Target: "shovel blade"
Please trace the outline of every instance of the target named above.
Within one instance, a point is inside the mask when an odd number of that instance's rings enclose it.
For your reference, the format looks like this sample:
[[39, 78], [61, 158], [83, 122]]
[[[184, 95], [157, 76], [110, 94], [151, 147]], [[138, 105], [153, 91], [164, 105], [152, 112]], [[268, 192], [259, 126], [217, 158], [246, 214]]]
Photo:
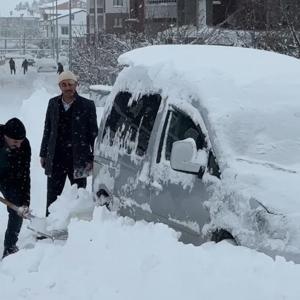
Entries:
[[35, 230], [38, 231], [43, 232], [47, 232], [46, 227], [47, 227], [46, 218], [44, 218], [38, 217], [31, 215], [29, 219], [30, 221], [30, 227]]
[[45, 236], [43, 237], [50, 238], [52, 241], [57, 240], [66, 240], [68, 236], [68, 234], [67, 230], [56, 230], [48, 231], [47, 228], [47, 222], [46, 218], [42, 218], [31, 215], [29, 219], [31, 224], [27, 226], [30, 230], [36, 233], [36, 235], [41, 236]]

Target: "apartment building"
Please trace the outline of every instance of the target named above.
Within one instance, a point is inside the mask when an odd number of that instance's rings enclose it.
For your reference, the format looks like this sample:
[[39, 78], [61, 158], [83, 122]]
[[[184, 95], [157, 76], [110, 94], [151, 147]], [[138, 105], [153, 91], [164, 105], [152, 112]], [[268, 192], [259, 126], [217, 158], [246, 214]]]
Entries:
[[[58, 27], [57, 30], [57, 35], [59, 46], [59, 48], [66, 46], [68, 46], [69, 42], [69, 29], [70, 31], [69, 24], [69, 10], [59, 10], [59, 16], [50, 18], [48, 21], [47, 34], [48, 37], [52, 37], [55, 36], [56, 22]], [[86, 22], [87, 18], [87, 14], [86, 10], [79, 8], [75, 8], [71, 10], [72, 30], [72, 35], [74, 38], [81, 37], [85, 36], [87, 31], [87, 26]]]
[[[51, 2], [40, 5], [39, 4], [40, 24], [40, 28], [43, 33], [44, 37], [48, 38], [52, 37], [53, 34], [51, 32], [53, 25], [53, 20], [57, 18], [60, 16], [68, 14], [69, 15], [68, 10], [69, 12], [69, 1], [67, 0], [57, 0], [57, 8], [56, 6], [56, 2], [55, 0], [51, 1]], [[72, 0], [71, 5], [72, 11], [82, 10], [86, 11], [86, 1], [78, 0]], [[74, 19], [74, 15], [72, 13], [72, 20]], [[85, 27], [86, 25], [86, 17], [85, 19]]]
[[145, 8], [145, 30], [149, 33], [153, 33], [157, 32], [162, 31], [171, 26], [175, 26], [177, 23], [177, 17], [178, 13], [177, 2], [176, 0], [144, 0]]
[[[104, 10], [105, 0], [88, 0], [87, 3], [87, 34], [90, 35], [94, 35], [95, 32], [103, 31], [105, 30], [104, 21]], [[96, 10], [96, 15], [95, 13]]]
[[[92, 34], [96, 31], [103, 31], [111, 33], [122, 33], [132, 31], [154, 33], [173, 26], [192, 25], [200, 27], [206, 25], [216, 25], [222, 23], [237, 7], [238, 0], [87, 0], [88, 14], [88, 33]], [[95, 6], [97, 11], [95, 16]]]
[[[172, 23], [176, 24], [177, 13], [176, 0], [87, 0], [88, 20], [88, 33], [93, 34], [95, 30], [108, 32], [109, 33], [124, 33], [130, 31], [142, 32], [150, 29], [154, 31], [158, 31], [171, 24]], [[95, 5], [97, 12], [97, 19], [95, 16]]]
[[129, 0], [87, 0], [87, 10], [88, 14], [87, 19], [88, 34], [92, 34], [103, 31], [111, 33], [121, 33], [125, 32], [125, 22], [129, 17]]
[[24, 10], [19, 11], [11, 11], [9, 14], [5, 15], [2, 14], [0, 18], [0, 37], [5, 38], [34, 37], [39, 36], [39, 16], [30, 11]]

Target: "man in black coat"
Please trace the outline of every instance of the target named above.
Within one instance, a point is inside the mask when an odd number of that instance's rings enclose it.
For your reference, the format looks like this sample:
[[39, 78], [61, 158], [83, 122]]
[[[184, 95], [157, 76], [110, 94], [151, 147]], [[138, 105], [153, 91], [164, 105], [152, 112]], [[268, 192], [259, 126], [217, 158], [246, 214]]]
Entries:
[[50, 99], [46, 114], [43, 137], [41, 145], [40, 155], [41, 165], [45, 170], [45, 174], [48, 176], [47, 181], [47, 210], [46, 215], [49, 214], [48, 208], [58, 197], [62, 193], [67, 176], [69, 178], [71, 185], [77, 184], [78, 188], [85, 188], [87, 182], [86, 178], [90, 173], [93, 166], [93, 153], [94, 141], [98, 133], [96, 110], [94, 102], [79, 96], [76, 91], [77, 83], [77, 77], [70, 71], [65, 71], [60, 74], [58, 78], [59, 86], [62, 92], [59, 96]]
[[23, 62], [22, 61], [22, 65], [24, 76], [28, 70], [28, 62], [26, 58], [25, 58]]
[[14, 62], [13, 58], [10, 58], [9, 62], [11, 74], [14, 74], [12, 73], [16, 74], [15, 61]]
[[4, 125], [0, 125], [0, 191], [5, 198], [14, 204], [19, 207], [18, 212], [8, 208], [9, 215], [7, 229], [5, 235], [3, 257], [16, 252], [18, 249], [16, 245], [21, 227], [23, 218], [27, 216], [29, 212], [30, 196], [30, 172], [31, 150], [30, 144], [26, 136], [25, 128], [22, 122], [16, 118], [12, 118]]
[[57, 74], [61, 74], [64, 70], [62, 63], [58, 62], [57, 65]]

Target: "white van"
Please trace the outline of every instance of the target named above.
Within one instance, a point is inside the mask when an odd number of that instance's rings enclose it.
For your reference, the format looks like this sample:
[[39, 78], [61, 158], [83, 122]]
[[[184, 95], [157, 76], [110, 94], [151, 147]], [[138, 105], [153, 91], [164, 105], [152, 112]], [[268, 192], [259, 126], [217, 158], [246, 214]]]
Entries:
[[95, 158], [93, 182], [93, 189], [96, 201], [136, 220], [163, 222], [181, 233], [181, 240], [198, 245], [207, 240], [231, 239], [238, 244], [296, 259], [300, 252], [300, 89], [300, 63], [297, 59], [269, 52], [251, 49], [215, 46], [183, 45], [142, 47], [122, 55], [118, 62], [124, 66], [108, 98], [95, 147]]

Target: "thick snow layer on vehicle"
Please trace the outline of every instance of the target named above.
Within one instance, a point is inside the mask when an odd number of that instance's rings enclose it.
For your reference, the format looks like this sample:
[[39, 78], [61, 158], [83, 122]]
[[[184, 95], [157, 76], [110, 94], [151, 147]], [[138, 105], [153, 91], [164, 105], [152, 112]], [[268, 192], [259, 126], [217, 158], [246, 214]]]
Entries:
[[251, 49], [217, 46], [173, 45], [171, 46], [156, 46], [137, 49], [122, 55], [119, 59], [120, 63], [128, 66], [121, 74], [117, 82], [121, 88], [133, 90], [137, 93], [161, 91], [161, 95], [166, 95], [170, 103], [185, 105], [187, 110], [191, 110], [186, 103], [191, 103], [197, 107], [203, 118], [222, 171], [234, 184], [242, 195], [255, 198], [270, 208], [287, 214], [292, 213], [300, 213], [300, 204], [299, 200], [300, 188], [300, 153], [299, 149], [300, 141], [299, 135], [300, 127], [300, 91], [299, 87], [300, 69], [300, 61], [294, 58], [265, 51]]

